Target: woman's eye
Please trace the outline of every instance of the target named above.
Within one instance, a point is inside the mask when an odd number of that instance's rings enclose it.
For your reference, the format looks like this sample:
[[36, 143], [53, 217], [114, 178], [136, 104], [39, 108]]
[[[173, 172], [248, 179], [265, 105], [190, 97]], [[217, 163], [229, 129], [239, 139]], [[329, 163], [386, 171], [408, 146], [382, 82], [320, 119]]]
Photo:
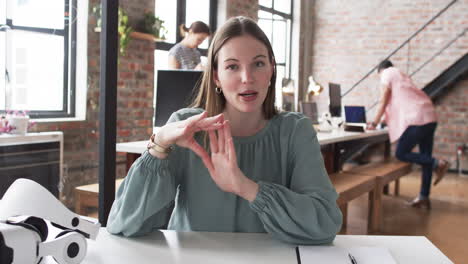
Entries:
[[262, 61], [258, 61], [254, 64], [258, 67], [261, 67], [265, 65], [266, 64]]
[[238, 69], [238, 66], [233, 64], [231, 65], [229, 65], [225, 68], [230, 70], [234, 70]]

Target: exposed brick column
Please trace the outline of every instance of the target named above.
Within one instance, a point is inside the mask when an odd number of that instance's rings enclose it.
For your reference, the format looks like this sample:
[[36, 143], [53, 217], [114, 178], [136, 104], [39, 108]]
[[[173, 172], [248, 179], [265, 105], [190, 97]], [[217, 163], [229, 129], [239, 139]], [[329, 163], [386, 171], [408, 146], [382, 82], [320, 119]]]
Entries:
[[[60, 199], [71, 208], [73, 204], [73, 191], [76, 186], [97, 182], [98, 150], [98, 130], [99, 122], [98, 117], [99, 105], [99, 56], [100, 52], [99, 43], [100, 33], [94, 31], [96, 24], [94, 16], [90, 12], [88, 30], [88, 82], [86, 120], [77, 122], [61, 122], [39, 123], [32, 131], [64, 131], [64, 170], [60, 188]], [[125, 56], [119, 56], [119, 62], [117, 116], [117, 142], [149, 139], [152, 129], [152, 120], [154, 113], [153, 102], [154, 80], [154, 42], [146, 40], [132, 39], [127, 49]], [[127, 13], [132, 22], [143, 17], [145, 10], [154, 10], [154, 1], [150, 0], [137, 1], [121, 0], [120, 4]], [[117, 177], [125, 176], [125, 168], [124, 155], [117, 155]], [[89, 0], [90, 9], [101, 2], [96, 0]]]

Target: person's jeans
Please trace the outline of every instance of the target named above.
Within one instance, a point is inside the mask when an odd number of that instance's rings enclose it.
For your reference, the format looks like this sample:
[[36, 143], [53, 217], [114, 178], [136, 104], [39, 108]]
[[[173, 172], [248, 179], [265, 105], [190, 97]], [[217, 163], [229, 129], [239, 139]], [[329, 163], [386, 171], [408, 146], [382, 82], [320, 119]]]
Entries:
[[[434, 136], [437, 125], [437, 122], [431, 123], [419, 126], [409, 126], [401, 136], [397, 145], [396, 156], [401, 161], [418, 164], [422, 166], [422, 180], [420, 194], [423, 197], [429, 197], [432, 177], [432, 170], [436, 167], [437, 161], [432, 156]], [[412, 152], [412, 150], [417, 144], [419, 147], [419, 153]]]

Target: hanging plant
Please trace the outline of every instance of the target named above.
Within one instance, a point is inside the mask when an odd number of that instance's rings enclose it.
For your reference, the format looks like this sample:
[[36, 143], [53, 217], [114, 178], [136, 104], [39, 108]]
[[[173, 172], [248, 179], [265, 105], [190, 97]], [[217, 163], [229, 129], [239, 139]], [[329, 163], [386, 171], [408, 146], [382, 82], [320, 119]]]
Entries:
[[121, 55], [125, 55], [127, 46], [129, 45], [130, 41], [131, 40], [130, 35], [133, 30], [131, 26], [129, 24], [129, 20], [128, 16], [124, 11], [123, 9], [119, 7], [118, 14], [118, 24], [119, 42], [120, 46], [119, 51]]
[[[119, 51], [120, 55], [124, 56], [126, 54], [126, 50], [131, 40], [130, 35], [132, 31], [133, 33], [133, 28], [129, 24], [129, 20], [128, 16], [124, 10], [119, 6], [118, 13], [118, 23], [119, 45]], [[96, 27], [95, 31], [99, 31], [100, 33], [101, 27], [101, 22], [102, 24], [101, 18], [102, 14], [101, 5], [97, 5], [92, 8], [92, 12], [96, 18]]]

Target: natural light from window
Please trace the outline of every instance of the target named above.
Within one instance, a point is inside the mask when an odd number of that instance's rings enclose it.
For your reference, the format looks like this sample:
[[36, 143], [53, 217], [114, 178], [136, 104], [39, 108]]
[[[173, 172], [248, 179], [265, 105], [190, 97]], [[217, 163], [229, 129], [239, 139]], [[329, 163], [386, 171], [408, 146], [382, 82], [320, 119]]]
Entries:
[[[44, 28], [49, 28], [64, 29], [64, 21], [63, 17], [64, 9], [64, 0], [50, 0], [44, 1], [32, 0], [18, 0], [16, 1], [10, 1], [15, 3], [12, 6], [13, 9], [11, 18], [14, 20], [13, 24], [17, 26], [39, 27]], [[47, 4], [44, 4], [45, 1]]]
[[0, 95], [2, 99], [0, 105], [0, 110], [64, 111], [64, 93], [68, 88], [68, 73], [64, 67], [65, 60], [68, 54], [64, 54], [65, 39], [66, 32], [64, 28], [68, 13], [64, 17], [65, 9], [65, 0], [57, 0], [40, 1], [34, 0], [20, 0], [14, 1], [0, 0], [2, 10], [0, 18], [0, 24], [7, 24], [8, 30], [0, 31], [0, 53], [1, 57], [0, 70], [3, 74], [0, 80]]
[[[6, 82], [6, 74], [4, 74], [6, 67], [6, 60], [4, 59], [0, 59], [0, 71], [2, 71], [0, 75], [0, 110], [5, 109], [6, 100], [6, 96], [5, 92], [6, 92], [5, 88]], [[6, 56], [6, 43], [5, 32], [0, 32], [0, 58], [5, 58]], [[1, 19], [0, 22], [1, 24]]]
[[[177, 21], [176, 22], [177, 6], [177, 1], [167, 1], [159, 0], [155, 2], [155, 15], [164, 21], [164, 25], [167, 31], [166, 38], [165, 42], [170, 43], [176, 43], [176, 36], [180, 34], [179, 27], [181, 25], [176, 25]], [[187, 28], [195, 21], [202, 21], [209, 25], [210, 0], [186, 0], [185, 20], [185, 24]], [[199, 47], [201, 49], [207, 49], [209, 41], [205, 40]]]
[[12, 34], [12, 45], [14, 49], [12, 56], [12, 65], [14, 65], [14, 70], [11, 75], [11, 82], [15, 88], [13, 93], [10, 107], [11, 109], [58, 110], [62, 110], [63, 86], [63, 62], [64, 58], [63, 49], [63, 37], [29, 32], [17, 31]]
[[290, 37], [292, 16], [291, 15], [291, 1], [281, 0], [259, 0], [258, 23], [269, 39], [272, 45], [275, 55], [275, 59], [277, 64], [276, 99], [276, 106], [282, 108], [289, 108], [283, 104], [283, 99], [282, 82], [283, 78], [289, 79], [290, 56], [289, 53], [291, 43]]
[[[186, 16], [186, 26], [189, 27], [193, 22], [197, 21], [201, 21], [209, 25], [209, 11], [210, 5], [209, 0], [186, 0], [187, 9]], [[208, 40], [206, 40], [198, 47], [202, 49], [207, 49], [208, 47]]]
[[176, 15], [175, 17], [177, 6], [177, 1], [166, 1], [160, 0], [155, 2], [155, 15], [164, 21], [164, 26], [168, 32], [166, 35], [166, 42], [173, 43], [176, 41], [176, 34], [179, 34], [173, 29], [177, 27], [176, 22]]

